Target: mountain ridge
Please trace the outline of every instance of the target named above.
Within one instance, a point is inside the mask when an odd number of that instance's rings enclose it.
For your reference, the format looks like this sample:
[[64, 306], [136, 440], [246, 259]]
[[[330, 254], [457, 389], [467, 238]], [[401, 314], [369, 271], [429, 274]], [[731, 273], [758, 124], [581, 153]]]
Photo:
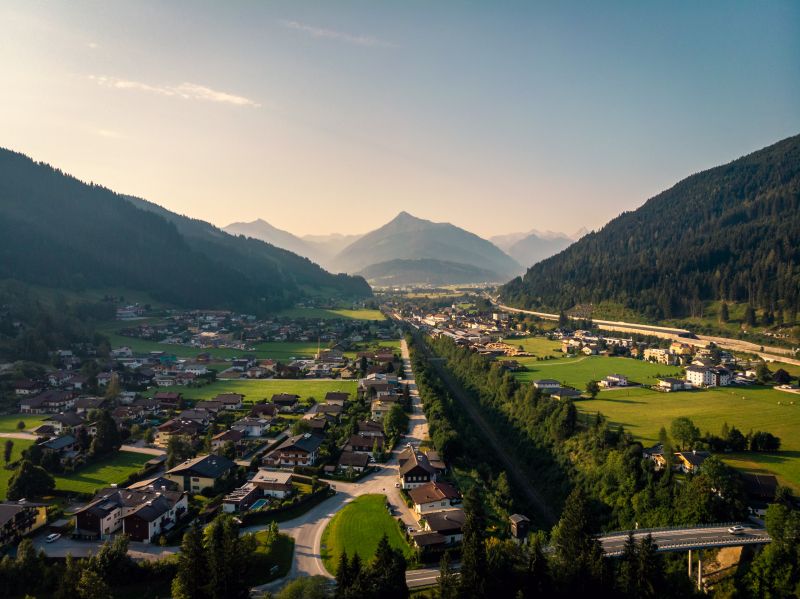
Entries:
[[372, 294], [364, 279], [328, 273], [304, 258], [257, 240], [234, 237], [206, 222], [176, 214], [148, 201], [119, 194], [99, 185], [84, 182], [53, 167], [11, 150], [0, 149], [0, 278], [47, 286], [74, 289], [121, 286], [151, 292], [154, 298], [180, 306], [227, 308], [261, 313], [290, 305], [295, 301], [320, 293], [350, 297], [364, 297]]
[[785, 139], [723, 165], [690, 175], [633, 211], [624, 212], [598, 231], [590, 232], [562, 252], [529, 268], [524, 276], [516, 278], [501, 288], [501, 298], [512, 305], [528, 308], [567, 309], [573, 306], [612, 300], [655, 320], [698, 313], [704, 301], [722, 300], [748, 303], [769, 313], [787, 310], [796, 314], [800, 303], [800, 135]]

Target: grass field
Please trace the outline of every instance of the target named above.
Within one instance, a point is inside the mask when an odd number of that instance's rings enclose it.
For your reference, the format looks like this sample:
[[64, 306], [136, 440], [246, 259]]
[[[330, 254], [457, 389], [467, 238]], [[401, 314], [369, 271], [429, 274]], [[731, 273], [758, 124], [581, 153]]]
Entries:
[[[11, 462], [15, 462], [21, 458], [22, 451], [33, 445], [34, 440], [12, 439], [14, 445], [13, 446], [11, 458]], [[8, 486], [8, 483], [13, 471], [5, 468], [4, 462], [0, 467], [0, 499], [5, 500]], [[5, 444], [6, 439], [0, 439], [0, 444]]]
[[564, 357], [556, 360], [538, 361], [534, 358], [521, 358], [517, 360], [528, 369], [514, 374], [519, 381], [530, 381], [545, 378], [558, 380], [564, 384], [583, 390], [589, 380], [600, 380], [610, 374], [618, 373], [627, 376], [631, 382], [646, 384], [654, 384], [659, 376], [681, 376], [679, 367], [660, 365], [630, 358], [597, 356], [586, 356], [580, 355], [576, 357]]
[[110, 457], [99, 461], [68, 475], [55, 476], [56, 484], [56, 489], [85, 493], [93, 493], [97, 490], [113, 483], [121, 483], [131, 474], [141, 469], [152, 456], [145, 454], [121, 451]]
[[364, 320], [367, 321], [380, 321], [385, 320], [385, 316], [378, 310], [368, 309], [358, 309], [354, 310], [342, 309], [299, 308], [292, 308], [280, 311], [278, 315], [291, 318], [333, 319]]
[[723, 423], [734, 425], [745, 433], [758, 430], [770, 432], [781, 438], [781, 451], [776, 454], [745, 454], [723, 456], [726, 462], [746, 470], [774, 473], [782, 483], [800, 491], [800, 395], [786, 393], [767, 387], [731, 388], [727, 387], [712, 390], [666, 393], [639, 388], [601, 392], [597, 399], [576, 401], [576, 405], [581, 412], [591, 414], [602, 413], [614, 424], [620, 424], [645, 444], [655, 444], [662, 425], [668, 430], [673, 419], [683, 415], [691, 418], [702, 432], [719, 433]]
[[245, 403], [253, 403], [262, 399], [270, 399], [273, 394], [284, 393], [291, 393], [299, 395], [302, 402], [311, 397], [318, 401], [322, 401], [328, 391], [334, 391], [348, 392], [355, 400], [357, 382], [350, 380], [263, 379], [259, 380], [228, 380], [218, 381], [198, 388], [176, 387], [166, 387], [154, 389], [147, 392], [151, 395], [158, 391], [179, 391], [188, 399], [204, 400], [213, 398], [221, 393], [239, 393], [245, 395]]
[[[258, 545], [256, 551], [255, 559], [257, 564], [253, 578], [248, 583], [254, 586], [264, 584], [285, 576], [290, 571], [294, 555], [294, 539], [286, 534], [280, 534], [274, 543], [269, 549], [265, 544], [268, 531], [258, 531], [255, 535]], [[273, 574], [270, 570], [277, 565], [277, 569]]]
[[403, 551], [407, 558], [411, 558], [412, 552], [400, 530], [399, 524], [388, 512], [386, 506], [386, 496], [378, 494], [371, 494], [358, 497], [339, 511], [329, 523], [323, 533], [321, 543], [323, 560], [327, 570], [335, 574], [340, 554], [344, 549], [351, 558], [354, 553], [358, 553], [364, 563], [369, 562], [373, 557], [382, 536], [386, 534], [392, 547]]
[[23, 421], [25, 424], [25, 430], [36, 428], [49, 415], [41, 414], [29, 414], [15, 413], [17, 414], [4, 415], [0, 415], [0, 432], [6, 433], [9, 432], [18, 432], [17, 426], [18, 422]]

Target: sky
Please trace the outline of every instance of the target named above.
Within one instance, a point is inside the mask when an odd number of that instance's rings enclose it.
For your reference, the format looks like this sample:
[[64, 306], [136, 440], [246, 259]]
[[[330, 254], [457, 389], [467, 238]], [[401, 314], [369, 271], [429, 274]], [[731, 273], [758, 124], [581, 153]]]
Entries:
[[558, 2], [511, 1], [217, 2], [2, 0], [0, 10], [0, 145], [49, 163], [76, 176], [218, 225], [260, 218], [296, 234], [363, 233], [378, 227], [403, 210], [422, 218], [453, 223], [484, 236], [539, 229], [571, 233], [584, 226], [592, 230], [693, 173], [723, 163], [800, 132], [800, 1]]

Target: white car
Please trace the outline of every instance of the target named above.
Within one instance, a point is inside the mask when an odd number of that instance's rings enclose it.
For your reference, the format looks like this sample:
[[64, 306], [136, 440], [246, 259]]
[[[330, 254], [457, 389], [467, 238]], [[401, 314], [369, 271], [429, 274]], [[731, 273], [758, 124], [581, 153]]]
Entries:
[[728, 532], [733, 535], [739, 535], [744, 534], [745, 530], [743, 526], [739, 525], [736, 525], [729, 528]]
[[54, 542], [60, 538], [62, 534], [56, 533], [52, 533], [45, 538], [46, 543], [50, 543]]

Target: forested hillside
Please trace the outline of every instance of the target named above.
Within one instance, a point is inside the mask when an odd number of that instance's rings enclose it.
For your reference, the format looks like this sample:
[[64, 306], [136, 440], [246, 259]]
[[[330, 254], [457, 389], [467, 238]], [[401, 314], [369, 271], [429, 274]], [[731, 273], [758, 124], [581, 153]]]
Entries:
[[753, 307], [777, 314], [785, 312], [787, 320], [794, 320], [800, 304], [800, 136], [794, 136], [732, 162], [689, 177], [651, 199], [635, 211], [624, 213], [553, 257], [531, 267], [523, 277], [515, 279], [501, 289], [501, 296], [509, 304], [529, 308], [566, 309], [576, 305], [604, 301], [618, 302], [652, 319], [693, 315], [706, 300], [749, 302]]
[[45, 164], [36, 163], [22, 154], [0, 149], [0, 279], [14, 279], [38, 285], [75, 290], [103, 287], [120, 287], [146, 291], [156, 299], [188, 307], [232, 308], [260, 313], [285, 306], [310, 295], [366, 296], [372, 294], [364, 279], [328, 273], [306, 259], [256, 240], [231, 236], [207, 223], [174, 214], [153, 204], [137, 199], [139, 208], [126, 198], [98, 185], [84, 183]]

